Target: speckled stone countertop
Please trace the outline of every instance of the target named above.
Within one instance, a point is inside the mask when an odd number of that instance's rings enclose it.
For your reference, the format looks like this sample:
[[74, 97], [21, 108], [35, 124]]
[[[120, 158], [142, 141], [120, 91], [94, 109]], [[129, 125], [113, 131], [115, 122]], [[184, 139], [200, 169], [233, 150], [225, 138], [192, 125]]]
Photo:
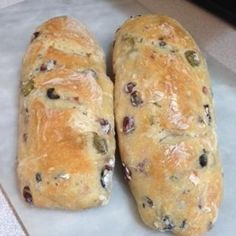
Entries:
[[[179, 21], [191, 32], [203, 51], [230, 70], [232, 73], [236, 73], [236, 32], [234, 27], [213, 15], [187, 1], [177, 0], [136, 0], [148, 11], [154, 13], [169, 15], [175, 18]], [[21, 221], [10, 202], [5, 192], [0, 184], [0, 236], [18, 236], [28, 235]], [[24, 0], [2, 0], [0, 3], [0, 8], [8, 6], [12, 3], [20, 2]], [[14, 11], [17, 12], [19, 7], [23, 3], [14, 4]], [[5, 9], [0, 9], [0, 18], [2, 13]], [[64, 0], [69, 5], [71, 0]], [[2, 166], [0, 166], [0, 171], [2, 171]], [[78, 0], [78, 4], [82, 2]], [[130, 4], [130, 0], [126, 2]], [[45, 5], [48, 2], [45, 0]], [[223, 72], [222, 76], [224, 76]]]

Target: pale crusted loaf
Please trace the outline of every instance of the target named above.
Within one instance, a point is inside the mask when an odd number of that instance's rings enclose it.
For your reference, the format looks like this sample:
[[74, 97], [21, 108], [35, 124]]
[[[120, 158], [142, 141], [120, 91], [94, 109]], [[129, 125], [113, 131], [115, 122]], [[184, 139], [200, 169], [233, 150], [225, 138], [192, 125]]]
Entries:
[[198, 47], [188, 32], [176, 21], [166, 16], [148, 15], [129, 19], [121, 27], [116, 34], [113, 56], [113, 65], [115, 76], [115, 112], [120, 152], [126, 177], [137, 204], [139, 212], [146, 225], [161, 231], [171, 231], [177, 235], [198, 236], [211, 228], [216, 219], [222, 194], [222, 180], [221, 167], [218, 155], [215, 127], [215, 120], [211, 89], [206, 62]]
[[21, 79], [21, 86], [19, 120], [19, 135], [18, 164], [17, 168], [20, 191], [26, 202], [41, 207], [77, 210], [103, 205], [107, 203], [110, 197], [112, 176], [114, 164], [114, 154], [115, 144], [114, 140], [113, 103], [113, 86], [105, 71], [104, 55], [102, 50], [84, 26], [75, 19], [65, 16], [50, 19], [36, 29], [23, 60]]

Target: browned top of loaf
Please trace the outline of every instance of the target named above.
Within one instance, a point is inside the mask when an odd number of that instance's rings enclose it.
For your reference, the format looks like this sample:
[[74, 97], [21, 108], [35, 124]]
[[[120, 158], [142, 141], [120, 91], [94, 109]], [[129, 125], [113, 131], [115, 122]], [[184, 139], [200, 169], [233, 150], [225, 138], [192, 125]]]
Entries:
[[[206, 130], [206, 126], [201, 126], [192, 120], [204, 115], [203, 105], [211, 103], [211, 97], [207, 96], [202, 96], [202, 90], [203, 86], [209, 87], [208, 73], [205, 61], [192, 38], [181, 25], [174, 20], [168, 17], [142, 16], [126, 22], [117, 33], [117, 39], [116, 43], [120, 46], [114, 52], [114, 57], [119, 58], [114, 65], [121, 63], [125, 64], [125, 70], [118, 72], [129, 74], [134, 72], [130, 69], [135, 67], [135, 73], [138, 77], [136, 79], [141, 86], [147, 84], [153, 78], [152, 85], [143, 90], [144, 104], [153, 102], [155, 92], [159, 90], [160, 94], [156, 94], [156, 99], [160, 99], [164, 93], [166, 98], [162, 100], [161, 105], [162, 109], [158, 109], [157, 114], [159, 118], [160, 127], [166, 129], [178, 132], [184, 131], [201, 133]], [[188, 63], [186, 65], [186, 59], [184, 54], [187, 49], [197, 51], [201, 63], [199, 67], [193, 67]], [[138, 51], [138, 55], [134, 60], [130, 59], [131, 55], [127, 56], [127, 50], [130, 50], [130, 45], [134, 39], [135, 43], [133, 55], [136, 48]], [[164, 41], [167, 45], [161, 48], [157, 45]], [[127, 43], [118, 44], [122, 40]], [[175, 116], [178, 112], [179, 116]]]

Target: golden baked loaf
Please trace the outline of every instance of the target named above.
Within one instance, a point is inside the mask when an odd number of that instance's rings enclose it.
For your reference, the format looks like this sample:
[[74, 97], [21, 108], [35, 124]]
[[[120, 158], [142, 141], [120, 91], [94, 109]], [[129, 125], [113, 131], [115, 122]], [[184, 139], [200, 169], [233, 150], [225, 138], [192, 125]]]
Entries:
[[113, 84], [106, 75], [103, 51], [83, 25], [73, 18], [63, 16], [51, 19], [44, 23], [36, 29], [23, 60], [21, 79], [20, 110], [19, 121], [19, 135], [18, 164], [17, 168], [20, 190], [26, 202], [31, 203], [38, 207], [57, 208], [76, 210], [99, 206], [107, 203], [109, 199], [114, 165], [114, 152], [115, 148], [114, 135], [113, 92]]
[[165, 16], [147, 15], [129, 19], [117, 30], [113, 55], [113, 64], [115, 76], [115, 113], [120, 153], [123, 164], [125, 175], [137, 204], [140, 215], [146, 225], [160, 231], [171, 231], [176, 235], [182, 235], [195, 236], [200, 235], [212, 227], [216, 219], [222, 195], [222, 179], [221, 166], [218, 155], [215, 127], [215, 120], [211, 89], [206, 62], [198, 47], [188, 32], [177, 21]]

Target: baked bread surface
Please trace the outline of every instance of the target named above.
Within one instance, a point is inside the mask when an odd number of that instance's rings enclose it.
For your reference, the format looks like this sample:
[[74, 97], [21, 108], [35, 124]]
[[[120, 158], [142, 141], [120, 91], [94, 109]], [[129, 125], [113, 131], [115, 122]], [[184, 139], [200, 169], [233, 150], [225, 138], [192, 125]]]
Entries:
[[115, 148], [114, 135], [113, 96], [113, 84], [107, 76], [105, 70], [104, 55], [102, 50], [92, 36], [82, 24], [73, 18], [65, 16], [53, 18], [44, 23], [36, 29], [23, 59], [21, 82], [19, 125], [18, 162], [17, 169], [20, 191], [26, 202], [39, 207], [68, 209], [77, 210], [104, 205], [109, 201], [114, 163], [114, 152]]
[[201, 235], [212, 227], [217, 218], [218, 210], [222, 196], [222, 170], [218, 154], [213, 101], [207, 66], [204, 58], [190, 34], [176, 21], [166, 16], [148, 15], [129, 19], [117, 30], [113, 54], [113, 65], [115, 77], [115, 116], [119, 141], [119, 147], [124, 169], [124, 173], [136, 202], [141, 217], [145, 224], [154, 229], [161, 231], [171, 231], [177, 235], [186, 235], [193, 236]]

